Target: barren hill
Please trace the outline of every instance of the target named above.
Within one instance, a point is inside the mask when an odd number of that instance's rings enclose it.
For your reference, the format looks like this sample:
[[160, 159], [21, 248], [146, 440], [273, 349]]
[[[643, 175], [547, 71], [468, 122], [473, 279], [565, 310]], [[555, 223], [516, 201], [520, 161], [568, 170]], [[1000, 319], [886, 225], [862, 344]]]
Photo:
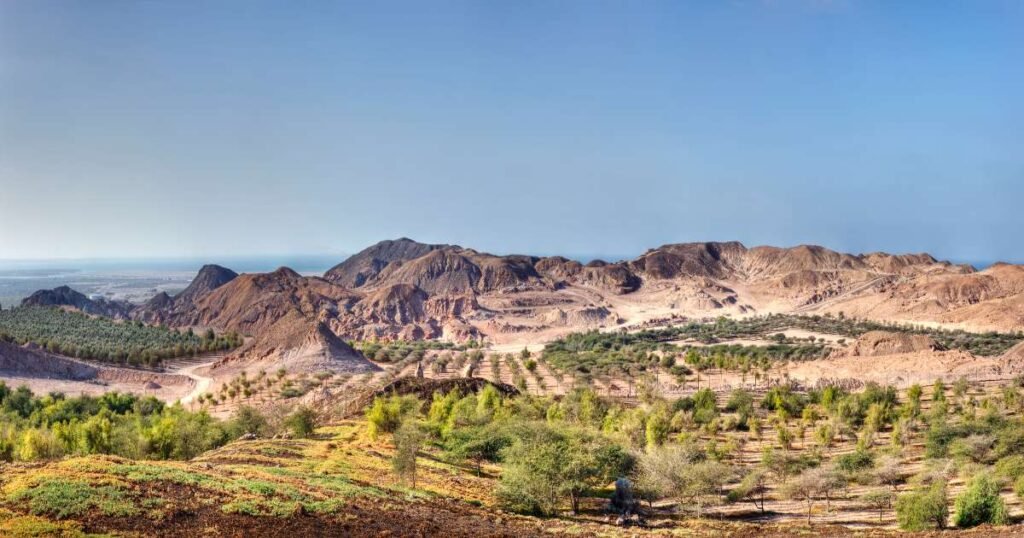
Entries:
[[324, 274], [326, 279], [351, 288], [356, 288], [373, 281], [386, 268], [392, 264], [400, 264], [404, 261], [421, 257], [434, 250], [447, 247], [447, 245], [431, 245], [419, 243], [407, 238], [401, 238], [396, 240], [388, 240], [380, 242], [352, 256], [329, 270]]
[[[330, 269], [322, 278], [303, 276], [285, 267], [266, 274], [237, 274], [219, 266], [204, 266], [188, 289], [172, 299], [164, 293], [129, 311], [131, 317], [178, 326], [195, 326], [237, 331], [253, 338], [239, 353], [258, 356], [278, 355], [305, 345], [309, 333], [322, 327], [344, 339], [451, 339], [486, 338], [496, 343], [539, 342], [574, 330], [638, 326], [666, 319], [773, 313], [837, 313], [879, 320], [954, 324], [973, 329], [1019, 330], [1024, 327], [1024, 268], [1000, 263], [983, 271], [940, 261], [927, 254], [848, 254], [809, 244], [790, 248], [762, 246], [749, 248], [738, 242], [675, 243], [652, 249], [635, 259], [610, 263], [599, 260], [584, 263], [566, 258], [490, 254], [455, 245], [423, 244], [404, 238], [375, 244]], [[87, 311], [97, 307], [72, 289], [34, 294], [31, 304], [68, 304]]]
[[117, 301], [108, 301], [104, 299], [93, 300], [67, 286], [62, 286], [49, 290], [38, 290], [30, 296], [22, 300], [22, 306], [59, 306], [73, 308], [88, 314], [105, 316], [115, 318], [124, 318], [129, 315], [132, 305]]
[[238, 274], [231, 270], [217, 265], [205, 265], [199, 271], [188, 287], [174, 297], [174, 301], [178, 307], [184, 306], [190, 304], [194, 304], [201, 299], [214, 290], [238, 277]]

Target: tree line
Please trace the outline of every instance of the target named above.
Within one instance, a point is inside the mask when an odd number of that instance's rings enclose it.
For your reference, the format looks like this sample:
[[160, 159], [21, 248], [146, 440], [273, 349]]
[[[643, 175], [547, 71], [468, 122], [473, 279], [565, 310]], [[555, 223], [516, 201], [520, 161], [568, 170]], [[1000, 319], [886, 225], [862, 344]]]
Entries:
[[248, 433], [267, 436], [286, 431], [292, 436], [303, 437], [310, 435], [316, 426], [316, 416], [309, 408], [299, 406], [288, 413], [263, 414], [250, 407], [243, 406], [228, 420], [215, 419], [204, 410], [192, 412], [179, 405], [168, 405], [152, 396], [141, 397], [133, 394], [110, 392], [97, 397], [87, 396], [69, 397], [59, 391], [38, 397], [24, 385], [13, 389], [0, 380], [0, 462], [48, 460], [72, 455], [111, 454], [133, 459], [188, 460]]
[[117, 321], [104, 317], [92, 316], [55, 307], [20, 307], [0, 311], [0, 341], [21, 345], [34, 344], [53, 353], [79, 358], [124, 365], [154, 367], [169, 358], [191, 356], [206, 352], [232, 349], [241, 345], [244, 339], [238, 334], [231, 332], [218, 335], [211, 328], [197, 335], [192, 329], [179, 330], [160, 325], [150, 325], [137, 321]]

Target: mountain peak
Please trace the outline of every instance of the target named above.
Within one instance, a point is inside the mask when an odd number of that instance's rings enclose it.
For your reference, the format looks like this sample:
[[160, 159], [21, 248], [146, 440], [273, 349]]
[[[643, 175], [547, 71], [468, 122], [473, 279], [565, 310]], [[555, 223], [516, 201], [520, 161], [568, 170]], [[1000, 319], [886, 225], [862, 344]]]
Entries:
[[196, 276], [185, 290], [176, 295], [173, 300], [177, 303], [194, 303], [206, 294], [238, 277], [237, 273], [220, 265], [212, 264], [208, 264], [201, 267]]
[[402, 237], [394, 240], [385, 240], [377, 243], [359, 252], [327, 271], [324, 276], [328, 280], [350, 288], [358, 288], [371, 281], [390, 265], [407, 261], [418, 258], [438, 249], [451, 248], [451, 245], [433, 244], [423, 244], [406, 237]]

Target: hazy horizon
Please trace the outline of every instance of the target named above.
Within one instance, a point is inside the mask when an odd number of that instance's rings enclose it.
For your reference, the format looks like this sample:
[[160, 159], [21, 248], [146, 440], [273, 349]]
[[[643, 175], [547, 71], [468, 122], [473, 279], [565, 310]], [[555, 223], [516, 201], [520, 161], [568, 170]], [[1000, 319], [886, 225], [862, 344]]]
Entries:
[[1024, 120], [1024, 42], [1024, 4], [998, 0], [957, 4], [786, 0], [770, 2], [602, 4], [576, 2], [423, 4], [415, 2], [277, 4], [260, 2], [156, 3], [1, 2], [0, 13], [0, 259], [192, 257], [200, 260], [243, 256], [353, 253], [383, 238], [411, 236], [423, 242], [460, 244], [488, 252], [628, 257], [667, 243], [724, 239], [755, 245], [817, 244], [842, 252], [926, 252], [947, 260], [1017, 260], [1024, 258], [1024, 157], [1019, 128]]
[[[8, 270], [22, 267], [37, 268], [60, 268], [62, 263], [72, 268], [77, 264], [91, 269], [97, 266], [108, 268], [123, 268], [135, 265], [150, 266], [167, 264], [178, 267], [198, 268], [206, 264], [216, 264], [241, 272], [269, 271], [285, 265], [302, 273], [314, 273], [313, 268], [320, 268], [324, 271], [359, 252], [346, 253], [298, 253], [294, 254], [272, 253], [257, 253], [203, 256], [186, 255], [178, 256], [156, 256], [128, 257], [122, 256], [87, 258], [0, 258], [0, 270]], [[512, 251], [487, 251], [476, 248], [472, 245], [457, 245], [466, 248], [471, 248], [497, 255], [524, 255], [541, 257], [552, 256], [562, 256], [584, 263], [595, 260], [602, 260], [610, 262], [632, 260], [647, 251], [664, 245], [656, 245], [631, 253], [575, 253]], [[1024, 264], [1024, 259], [960, 259], [943, 256], [939, 253], [919, 251], [888, 252], [888, 254], [908, 254], [927, 253], [941, 261], [946, 261], [956, 264], [969, 264], [978, 269], [983, 269], [996, 263]], [[744, 244], [748, 248], [760, 246], [772, 246], [788, 248], [801, 245], [762, 245]], [[855, 255], [881, 251], [840, 252]], [[711, 240], [710, 242], [724, 242], [728, 240]], [[817, 245], [829, 249], [829, 245]]]

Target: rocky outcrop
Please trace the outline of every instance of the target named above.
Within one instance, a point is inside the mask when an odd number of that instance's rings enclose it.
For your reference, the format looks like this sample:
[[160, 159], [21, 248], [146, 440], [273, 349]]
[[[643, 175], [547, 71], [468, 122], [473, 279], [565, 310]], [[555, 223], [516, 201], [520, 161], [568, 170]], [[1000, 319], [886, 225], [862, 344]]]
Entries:
[[576, 280], [579, 284], [592, 286], [602, 290], [618, 294], [624, 294], [636, 291], [642, 284], [642, 280], [624, 263], [609, 264], [599, 261], [595, 261], [586, 265]]
[[199, 271], [197, 275], [191, 282], [188, 287], [174, 297], [174, 301], [179, 308], [186, 305], [195, 304], [204, 297], [216, 289], [240, 276], [235, 272], [220, 265], [210, 265], [204, 265]]
[[705, 243], [690, 243], [666, 245], [650, 251], [629, 263], [629, 268], [641, 275], [657, 279], [671, 279], [683, 277], [709, 277], [719, 279], [727, 278], [736, 273], [736, 267], [742, 260], [742, 256], [746, 253], [746, 249], [740, 242], [730, 242], [724, 243], [709, 242]]
[[119, 319], [127, 318], [133, 305], [117, 301], [110, 301], [103, 299], [94, 300], [67, 286], [61, 286], [50, 290], [38, 290], [30, 296], [22, 300], [21, 306], [57, 306], [73, 308], [88, 314], [104, 316]]
[[871, 331], [859, 337], [849, 348], [837, 352], [843, 356], [862, 357], [872, 357], [929, 351], [939, 351], [945, 349], [929, 336], [912, 334], [903, 332]]
[[420, 243], [407, 238], [382, 241], [354, 255], [327, 271], [324, 276], [328, 280], [349, 288], [357, 288], [375, 282], [379, 274], [390, 266], [421, 257], [437, 249], [448, 247], [447, 245], [432, 245]]

